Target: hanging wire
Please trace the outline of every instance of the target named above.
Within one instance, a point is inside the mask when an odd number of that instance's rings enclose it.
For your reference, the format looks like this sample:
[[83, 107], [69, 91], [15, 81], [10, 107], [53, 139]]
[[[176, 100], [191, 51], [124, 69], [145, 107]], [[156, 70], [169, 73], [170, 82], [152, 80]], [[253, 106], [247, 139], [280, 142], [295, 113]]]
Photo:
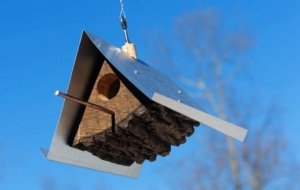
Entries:
[[126, 43], [130, 43], [127, 31], [127, 27], [126, 16], [124, 9], [124, 6], [122, 0], [120, 0], [121, 7], [120, 18], [121, 25], [123, 29], [125, 37], [125, 41]]
[[120, 17], [121, 19], [121, 17], [126, 18], [126, 15], [124, 10], [124, 6], [122, 0], [120, 0], [121, 8]]

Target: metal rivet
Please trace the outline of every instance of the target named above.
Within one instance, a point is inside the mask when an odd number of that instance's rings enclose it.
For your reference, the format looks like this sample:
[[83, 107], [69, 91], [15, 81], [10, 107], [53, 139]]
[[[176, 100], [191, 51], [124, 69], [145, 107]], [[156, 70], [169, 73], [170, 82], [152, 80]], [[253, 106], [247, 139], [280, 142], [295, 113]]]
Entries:
[[138, 73], [137, 69], [136, 71], [134, 71], [135, 74], [139, 74]]
[[183, 92], [180, 90], [177, 92], [180, 94]]
[[183, 101], [179, 100], [177, 101], [180, 103]]

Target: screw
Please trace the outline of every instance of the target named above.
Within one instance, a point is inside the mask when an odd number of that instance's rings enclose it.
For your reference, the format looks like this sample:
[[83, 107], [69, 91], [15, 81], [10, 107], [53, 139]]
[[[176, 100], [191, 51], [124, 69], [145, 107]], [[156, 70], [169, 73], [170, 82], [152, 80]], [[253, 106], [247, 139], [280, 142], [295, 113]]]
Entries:
[[177, 92], [180, 94], [183, 92], [180, 90]]
[[135, 74], [139, 74], [138, 73], [137, 69], [136, 71], [134, 71]]
[[179, 100], [177, 101], [180, 103], [183, 101]]

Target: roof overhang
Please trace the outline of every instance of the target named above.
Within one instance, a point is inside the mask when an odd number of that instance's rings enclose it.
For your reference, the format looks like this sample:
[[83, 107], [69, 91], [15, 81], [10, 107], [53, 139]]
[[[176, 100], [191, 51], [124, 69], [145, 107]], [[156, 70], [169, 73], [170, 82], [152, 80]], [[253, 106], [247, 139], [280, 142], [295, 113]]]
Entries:
[[[57, 126], [49, 151], [44, 149], [40, 149], [46, 159], [49, 160], [63, 163], [96, 170], [134, 178], [138, 178], [141, 169], [141, 165], [135, 163], [130, 166], [123, 166], [102, 160], [88, 152], [79, 150], [70, 146], [70, 140], [74, 136], [76, 125], [78, 126], [84, 110], [85, 106], [65, 99], [63, 106]], [[99, 63], [103, 63], [105, 58], [99, 51], [92, 42], [85, 32], [83, 32], [73, 68], [71, 77], [68, 88], [67, 93], [77, 98], [87, 101], [93, 86], [93, 82], [96, 78], [101, 67]], [[114, 51], [107, 50], [112, 53], [119, 50], [115, 47]]]
[[[246, 129], [240, 127], [210, 115], [203, 111], [199, 105], [186, 93], [178, 86], [165, 74], [142, 62], [142, 61], [133, 59], [120, 49], [111, 45], [97, 37], [84, 31], [82, 36], [77, 54], [68, 88], [67, 93], [77, 98], [87, 101], [92, 89], [94, 83], [104, 60], [107, 60], [110, 65], [132, 85], [136, 92], [141, 94], [150, 100], [160, 104], [188, 117], [206, 125], [238, 140], [243, 141], [247, 133]], [[70, 141], [77, 131], [73, 130], [79, 125], [80, 120], [85, 108], [84, 106], [67, 100], [65, 100], [51, 146], [49, 151], [41, 149], [46, 159], [87, 168], [134, 178], [137, 178], [141, 169], [141, 165], [135, 163], [130, 166], [123, 166], [104, 161], [92, 155], [91, 153], [82, 151], [69, 146]]]

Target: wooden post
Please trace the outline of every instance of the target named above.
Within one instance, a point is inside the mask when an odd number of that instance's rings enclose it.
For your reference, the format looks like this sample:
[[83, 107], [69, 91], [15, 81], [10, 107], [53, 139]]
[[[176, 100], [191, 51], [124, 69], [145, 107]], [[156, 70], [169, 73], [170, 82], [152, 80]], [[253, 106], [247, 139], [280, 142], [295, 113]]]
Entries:
[[126, 44], [122, 46], [122, 50], [124, 51], [133, 58], [136, 59], [137, 59], [136, 47], [135, 46], [133, 43], [126, 43]]

